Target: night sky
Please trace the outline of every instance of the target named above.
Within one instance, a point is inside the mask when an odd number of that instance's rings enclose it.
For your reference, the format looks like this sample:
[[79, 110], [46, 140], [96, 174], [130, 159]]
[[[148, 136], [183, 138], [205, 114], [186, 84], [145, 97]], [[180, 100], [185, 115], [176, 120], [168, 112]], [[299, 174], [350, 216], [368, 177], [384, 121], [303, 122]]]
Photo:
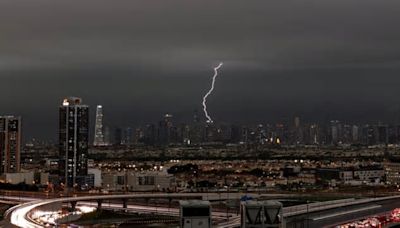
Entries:
[[217, 79], [215, 93], [209, 97], [209, 111], [215, 121], [245, 123], [273, 122], [299, 115], [306, 121], [337, 119], [356, 122], [373, 121], [396, 122], [400, 116], [400, 30], [397, 25], [400, 20], [400, 0], [377, 1], [373, 0], [288, 0], [284, 1], [266, 0], [254, 1], [232, 0], [167, 0], [142, 1], [130, 0], [111, 1], [107, 0], [0, 0], [0, 114], [22, 115], [25, 138], [57, 139], [57, 129], [58, 107], [65, 96], [79, 96], [90, 106], [93, 121], [96, 104], [103, 104], [107, 125], [125, 127], [158, 121], [165, 112], [174, 114], [176, 122], [189, 121], [195, 109], [201, 111], [201, 98], [209, 88], [214, 66], [221, 62], [225, 62]]

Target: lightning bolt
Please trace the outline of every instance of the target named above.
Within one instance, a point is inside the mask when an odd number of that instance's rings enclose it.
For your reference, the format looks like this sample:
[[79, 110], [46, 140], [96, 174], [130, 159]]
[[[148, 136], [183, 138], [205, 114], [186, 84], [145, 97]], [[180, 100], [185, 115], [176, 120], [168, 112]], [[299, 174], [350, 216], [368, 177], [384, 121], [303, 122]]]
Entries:
[[218, 66], [214, 67], [214, 75], [213, 75], [211, 87], [209, 91], [204, 95], [202, 104], [203, 106], [203, 110], [208, 123], [212, 123], [213, 121], [211, 117], [209, 115], [207, 111], [207, 106], [206, 101], [207, 103], [207, 97], [213, 92], [216, 79], [216, 78], [218, 75], [218, 70], [222, 67], [223, 63], [221, 61]]

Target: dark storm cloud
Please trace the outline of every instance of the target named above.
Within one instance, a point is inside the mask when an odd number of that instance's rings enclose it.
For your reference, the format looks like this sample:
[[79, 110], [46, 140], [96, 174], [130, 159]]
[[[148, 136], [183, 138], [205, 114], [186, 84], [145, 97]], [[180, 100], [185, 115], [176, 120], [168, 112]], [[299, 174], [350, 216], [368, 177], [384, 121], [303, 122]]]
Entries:
[[399, 93], [396, 88], [400, 81], [400, 33], [396, 25], [400, 18], [400, 2], [394, 0], [378, 1], [367, 0], [285, 1], [244, 1], [240, 0], [204, 1], [127, 1], [88, 0], [84, 1], [22, 0], [1, 0], [0, 5], [0, 113], [15, 113], [23, 116], [27, 136], [54, 137], [56, 132], [57, 107], [62, 97], [70, 95], [81, 96], [91, 106], [100, 103], [104, 105], [109, 124], [125, 126], [156, 120], [164, 112], [171, 112], [181, 119], [189, 118], [193, 109], [201, 109], [201, 97], [208, 87], [212, 73], [212, 66], [220, 61], [225, 63], [217, 82], [217, 88], [210, 100], [210, 111], [219, 121], [268, 121], [299, 113], [309, 119], [338, 118], [353, 120], [393, 120], [392, 113], [397, 113]]

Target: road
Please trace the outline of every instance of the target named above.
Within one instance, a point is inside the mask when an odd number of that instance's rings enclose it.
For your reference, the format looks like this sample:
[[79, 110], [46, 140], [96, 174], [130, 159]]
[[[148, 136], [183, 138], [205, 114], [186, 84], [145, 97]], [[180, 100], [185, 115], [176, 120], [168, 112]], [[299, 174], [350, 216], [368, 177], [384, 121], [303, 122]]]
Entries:
[[[14, 207], [7, 211], [4, 218], [11, 222], [10, 223], [19, 227], [30, 228], [36, 228], [41, 227], [34, 221], [29, 218], [28, 213], [36, 208], [52, 204], [61, 203], [63, 204], [71, 202], [78, 202], [78, 205], [86, 205], [97, 206], [97, 200], [117, 200], [128, 199], [159, 198], [164, 198], [166, 199], [171, 198], [175, 199], [180, 198], [198, 198], [203, 195], [196, 193], [173, 193], [169, 194], [161, 193], [156, 194], [141, 194], [113, 195], [87, 196], [63, 198], [45, 199], [46, 200], [28, 197], [12, 196], [4, 196], [2, 200], [19, 200], [28, 202]], [[154, 213], [177, 216], [180, 211], [176, 208], [168, 208], [157, 206], [127, 205], [126, 211], [127, 210], [138, 212]], [[116, 209], [121, 209], [125, 210], [122, 203], [108, 202], [110, 203], [103, 203], [101, 208]], [[212, 217], [219, 220], [227, 217], [227, 214], [222, 212], [213, 212]], [[233, 216], [233, 214], [229, 214], [228, 216]]]
[[[284, 215], [288, 228], [307, 227], [324, 227], [345, 222], [351, 220], [355, 220], [364, 217], [389, 211], [400, 206], [400, 195], [393, 197], [374, 198], [364, 199], [348, 199], [325, 202], [315, 203], [284, 208]], [[166, 199], [171, 198], [199, 197], [200, 196], [204, 199], [204, 194], [198, 193], [158, 193], [154, 194], [140, 194], [118, 195], [96, 195], [76, 197], [40, 200], [32, 197], [8, 196], [4, 196], [3, 200], [27, 201], [28, 203], [16, 206], [11, 212], [7, 214], [7, 219], [13, 223], [21, 227], [32, 228], [40, 227], [28, 220], [26, 214], [34, 208], [51, 203], [66, 203], [78, 201], [78, 205], [86, 205], [97, 206], [97, 200], [103, 200], [102, 208], [119, 209], [123, 209], [122, 206], [122, 199], [162, 198]], [[163, 214], [177, 216], [179, 212], [177, 208], [173, 208], [154, 206], [133, 205], [129, 204], [126, 209], [131, 211]], [[221, 223], [218, 227], [226, 228], [231, 227], [238, 227], [240, 224], [240, 217], [233, 214], [229, 214], [230, 217], [229, 221]], [[226, 218], [226, 213], [222, 212], [213, 212], [213, 217], [216, 219]], [[207, 196], [220, 198], [220, 194]], [[231, 199], [236, 197], [232, 196]]]
[[324, 210], [319, 211], [292, 217], [287, 219], [287, 228], [308, 227], [332, 227], [335, 225], [343, 224], [343, 223], [360, 219], [365, 217], [369, 217], [378, 214], [389, 212], [396, 208], [400, 208], [400, 200], [398, 199], [396, 200], [389, 200], [376, 202], [366, 203], [367, 204], [339, 207], [334, 209]]

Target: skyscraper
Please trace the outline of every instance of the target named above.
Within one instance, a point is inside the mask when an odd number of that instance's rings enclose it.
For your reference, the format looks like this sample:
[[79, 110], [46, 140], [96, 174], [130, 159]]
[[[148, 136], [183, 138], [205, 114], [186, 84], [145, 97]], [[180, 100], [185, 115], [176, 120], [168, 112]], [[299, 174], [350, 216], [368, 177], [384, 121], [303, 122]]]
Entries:
[[199, 123], [200, 121], [199, 114], [198, 116], [198, 112], [199, 111], [195, 110], [193, 116], [193, 122], [195, 123]]
[[93, 144], [95, 146], [104, 146], [105, 144], [103, 132], [103, 114], [102, 107], [101, 105], [97, 105], [96, 114], [95, 128], [95, 132]]
[[12, 116], [0, 116], [0, 174], [7, 173], [12, 173], [19, 172], [20, 170], [21, 131], [21, 118]]
[[331, 142], [332, 144], [336, 144], [340, 141], [341, 135], [341, 128], [340, 121], [336, 120], [331, 120], [330, 123], [330, 130]]
[[114, 145], [118, 146], [122, 144], [122, 129], [118, 127], [115, 129], [114, 136]]
[[158, 143], [162, 145], [168, 145], [171, 141], [171, 131], [173, 127], [172, 118], [174, 117], [170, 114], [165, 114], [163, 120], [159, 121], [158, 136]]
[[107, 126], [105, 126], [104, 129], [104, 142], [106, 146], [109, 146], [111, 143], [111, 139], [110, 128]]
[[83, 105], [81, 99], [76, 97], [70, 97], [64, 99], [62, 104], [59, 109], [59, 152], [60, 156], [59, 167], [61, 179], [65, 182], [66, 186], [71, 187], [81, 183], [87, 175], [88, 168], [87, 163], [88, 149], [89, 115], [89, 108], [87, 105]]
[[300, 121], [300, 117], [296, 116], [294, 119], [294, 141], [292, 141], [296, 144], [303, 144], [303, 130]]
[[128, 146], [132, 144], [133, 142], [133, 131], [131, 127], [127, 127], [124, 132], [123, 144], [125, 145], [129, 145]]
[[310, 137], [308, 143], [311, 144], [319, 144], [319, 136], [320, 138], [319, 126], [316, 124], [312, 124], [310, 127]]
[[143, 140], [146, 145], [154, 145], [156, 141], [156, 128], [154, 124], [147, 124], [145, 129], [144, 132], [144, 138]]
[[359, 141], [359, 127], [357, 125], [353, 125], [352, 128], [352, 142], [354, 143], [358, 143]]

